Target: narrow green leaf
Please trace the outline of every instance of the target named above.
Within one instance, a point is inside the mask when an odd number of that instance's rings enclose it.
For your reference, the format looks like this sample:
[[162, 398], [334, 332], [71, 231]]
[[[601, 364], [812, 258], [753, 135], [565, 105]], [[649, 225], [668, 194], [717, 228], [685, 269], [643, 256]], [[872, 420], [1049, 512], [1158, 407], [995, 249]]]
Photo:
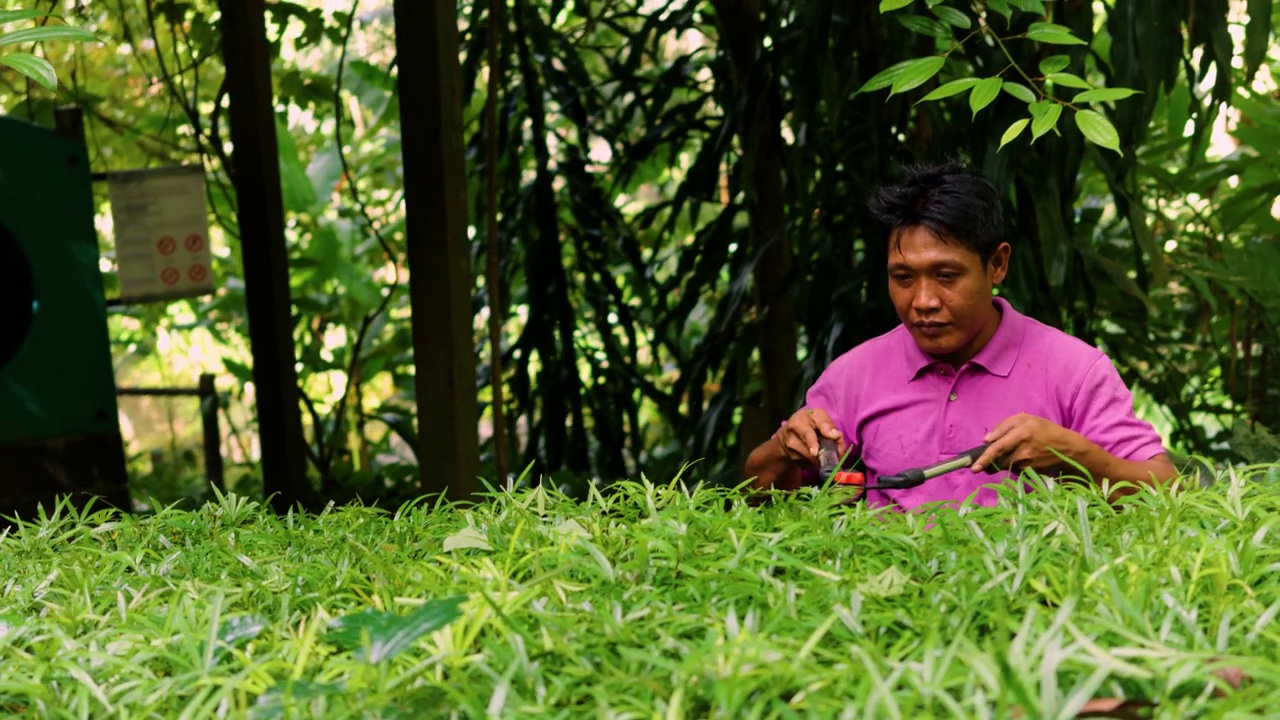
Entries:
[[23, 29], [10, 33], [0, 35], [0, 46], [30, 42], [39, 42], [61, 40], [95, 42], [99, 41], [98, 37], [89, 31], [69, 26], [46, 26]]
[[1060, 72], [1070, 65], [1070, 58], [1066, 55], [1061, 54], [1048, 57], [1039, 63], [1040, 72], [1046, 76], [1051, 74]]
[[1012, 123], [1003, 135], [997, 152], [1010, 142], [1018, 137], [1026, 128], [1031, 123], [1029, 119], [1024, 118]]
[[970, 89], [979, 83], [979, 79], [970, 77], [951, 81], [940, 86], [925, 96], [918, 102], [922, 102], [941, 99], [962, 93]]
[[1099, 88], [1079, 93], [1071, 101], [1080, 103], [1087, 102], [1105, 102], [1123, 99], [1138, 93], [1139, 91], [1127, 88]]
[[1063, 106], [1057, 103], [1049, 103], [1048, 106], [1037, 112], [1033, 110], [1033, 121], [1031, 125], [1033, 141], [1051, 130], [1055, 129], [1057, 123], [1062, 111]]
[[910, 90], [926, 82], [939, 72], [945, 63], [945, 59], [941, 55], [913, 60], [909, 66], [894, 80], [890, 96]]
[[1245, 45], [1243, 54], [1245, 65], [1244, 83], [1250, 83], [1266, 57], [1268, 42], [1272, 26], [1272, 16], [1274, 12], [1274, 0], [1248, 0], [1247, 8], [1249, 17], [1245, 32]]
[[26, 52], [13, 52], [0, 55], [0, 65], [5, 65], [15, 70], [49, 90], [56, 90], [57, 84], [55, 69], [47, 60]]
[[1112, 123], [1104, 116], [1094, 110], [1080, 110], [1075, 115], [1075, 123], [1085, 137], [1090, 141], [1098, 145], [1112, 150], [1123, 156], [1123, 152], [1120, 150], [1118, 133]]
[[973, 116], [993, 101], [1000, 91], [1004, 82], [999, 78], [984, 78], [973, 88], [969, 98], [969, 103]]
[[897, 63], [881, 71], [875, 75], [860, 87], [855, 93], [855, 95], [866, 92], [870, 92], [892, 86], [894, 82], [903, 72], [906, 68], [912, 64], [916, 60], [909, 60]]
[[1088, 82], [1076, 75], [1069, 73], [1056, 72], [1047, 74], [1046, 79], [1065, 87], [1088, 90], [1093, 88]]
[[940, 19], [949, 24], [962, 29], [968, 29], [972, 26], [972, 22], [969, 16], [961, 10], [943, 5], [931, 6], [931, 11]]
[[34, 8], [29, 8], [25, 9], [0, 11], [0, 25], [21, 20], [32, 19], [48, 16], [48, 13]]
[[1069, 32], [1065, 30], [1061, 31], [1052, 29], [1040, 28], [1029, 30], [1026, 34], [1027, 38], [1046, 44], [1067, 45], [1084, 45], [1085, 42]]
[[895, 17], [899, 23], [913, 32], [928, 36], [947, 39], [952, 37], [952, 31], [950, 27], [936, 20], [916, 15], [899, 15]]
[[1036, 101], [1037, 95], [1033, 90], [1022, 84], [1013, 82], [1005, 82], [1002, 87], [1003, 91], [1020, 100], [1028, 104]]
[[879, 7], [879, 12], [882, 13], [890, 12], [896, 10], [909, 6], [914, 0], [881, 0]]

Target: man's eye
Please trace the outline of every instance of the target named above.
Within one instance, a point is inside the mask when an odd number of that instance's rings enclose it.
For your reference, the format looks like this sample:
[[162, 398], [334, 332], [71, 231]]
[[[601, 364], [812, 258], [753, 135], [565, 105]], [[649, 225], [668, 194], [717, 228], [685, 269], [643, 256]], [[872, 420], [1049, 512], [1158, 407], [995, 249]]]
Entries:
[[896, 274], [891, 277], [895, 282], [904, 283], [908, 282], [912, 279], [910, 275], [902, 274]]
[[948, 272], [936, 274], [939, 281], [948, 282], [954, 281], [958, 277], [957, 274]]

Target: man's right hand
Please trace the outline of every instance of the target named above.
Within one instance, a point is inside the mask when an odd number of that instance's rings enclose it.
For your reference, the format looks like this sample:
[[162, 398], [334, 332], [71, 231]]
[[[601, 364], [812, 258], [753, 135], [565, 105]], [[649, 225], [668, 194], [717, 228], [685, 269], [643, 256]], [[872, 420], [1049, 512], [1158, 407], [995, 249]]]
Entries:
[[784, 455], [793, 462], [815, 466], [819, 465], [819, 435], [836, 441], [838, 453], [843, 456], [846, 449], [846, 445], [842, 435], [835, 427], [826, 411], [820, 408], [806, 408], [798, 411], [790, 417], [774, 435], [773, 439], [780, 447]]

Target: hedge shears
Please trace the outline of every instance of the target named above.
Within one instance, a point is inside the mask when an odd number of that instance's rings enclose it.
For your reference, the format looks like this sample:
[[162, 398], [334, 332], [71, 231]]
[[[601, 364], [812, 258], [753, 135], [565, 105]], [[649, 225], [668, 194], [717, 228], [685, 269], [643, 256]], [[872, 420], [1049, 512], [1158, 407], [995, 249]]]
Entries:
[[836, 484], [844, 486], [855, 486], [863, 490], [894, 490], [914, 488], [938, 476], [972, 465], [990, 445], [983, 444], [963, 452], [950, 459], [927, 466], [905, 470], [897, 474], [878, 477], [874, 484], [868, 484], [863, 472], [845, 471], [840, 469], [841, 460], [835, 440], [827, 438], [819, 438], [819, 466], [822, 477], [831, 478]]

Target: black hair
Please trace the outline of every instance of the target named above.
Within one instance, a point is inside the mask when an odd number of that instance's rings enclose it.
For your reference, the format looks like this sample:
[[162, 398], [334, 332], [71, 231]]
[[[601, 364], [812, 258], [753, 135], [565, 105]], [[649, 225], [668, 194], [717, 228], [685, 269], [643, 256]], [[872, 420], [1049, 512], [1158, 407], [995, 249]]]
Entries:
[[957, 244], [976, 252], [985, 264], [1004, 240], [1002, 210], [999, 196], [994, 186], [986, 178], [958, 163], [951, 162], [938, 165], [908, 167], [899, 182], [879, 189], [868, 203], [871, 214], [882, 226], [891, 242], [901, 230], [923, 225], [942, 241]]

